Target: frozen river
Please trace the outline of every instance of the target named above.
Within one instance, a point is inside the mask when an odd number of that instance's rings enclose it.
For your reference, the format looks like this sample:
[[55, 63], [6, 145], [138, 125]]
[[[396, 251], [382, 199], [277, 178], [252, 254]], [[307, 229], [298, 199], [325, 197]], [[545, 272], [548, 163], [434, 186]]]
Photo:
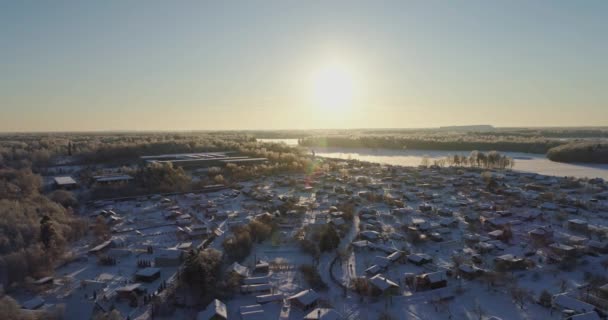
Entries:
[[[424, 156], [428, 157], [431, 161], [455, 154], [463, 155], [467, 155], [471, 152], [465, 151], [447, 151], [425, 150], [400, 150], [378, 149], [325, 148], [314, 148], [316, 155], [329, 158], [350, 159], [394, 165], [411, 166], [416, 166], [420, 165]], [[608, 180], [608, 165], [586, 164], [570, 164], [551, 161], [542, 154], [519, 153], [513, 152], [502, 152], [515, 160], [514, 170], [526, 172], [533, 172], [546, 175], [559, 176], [571, 176], [581, 178], [586, 177], [591, 178], [600, 177]]]
[[[351, 148], [309, 148], [315, 151], [316, 155], [329, 158], [350, 159], [394, 165], [411, 166], [417, 166], [421, 164], [424, 157], [428, 157], [431, 161], [455, 154], [464, 155], [468, 155], [471, 151], [450, 151], [428, 150], [400, 150], [363, 148], [359, 149]], [[514, 170], [526, 172], [533, 172], [546, 175], [559, 176], [571, 176], [581, 178], [586, 177], [591, 178], [600, 177], [608, 180], [608, 165], [588, 164], [573, 164], [554, 162], [546, 158], [544, 154], [537, 154], [510, 152], [500, 152], [509, 156], [515, 160]], [[258, 139], [258, 141], [281, 143], [289, 145], [298, 145], [298, 139]]]

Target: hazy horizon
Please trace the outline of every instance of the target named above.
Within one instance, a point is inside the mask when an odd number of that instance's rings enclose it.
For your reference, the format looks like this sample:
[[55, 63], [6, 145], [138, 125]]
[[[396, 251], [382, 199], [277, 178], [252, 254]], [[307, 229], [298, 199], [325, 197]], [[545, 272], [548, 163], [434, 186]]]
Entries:
[[23, 1], [0, 3], [0, 112], [0, 132], [264, 130], [378, 128], [430, 128], [459, 125], [490, 124], [499, 127], [581, 127], [608, 126], [608, 42], [603, 40], [608, 29], [608, 2], [526, 1], [493, 2], [389, 1], [380, 6], [372, 2], [324, 2], [260, 1], [221, 3], [191, 1], [169, 2], [91, 2], [61, 1], [44, 3]]

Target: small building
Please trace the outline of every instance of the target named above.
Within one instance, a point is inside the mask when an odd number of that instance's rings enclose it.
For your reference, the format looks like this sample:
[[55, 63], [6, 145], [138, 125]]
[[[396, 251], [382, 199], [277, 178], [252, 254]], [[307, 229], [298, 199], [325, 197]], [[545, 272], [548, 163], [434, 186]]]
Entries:
[[161, 272], [160, 268], [148, 267], [135, 272], [135, 279], [138, 281], [151, 282], [159, 278], [160, 278]]
[[569, 296], [565, 293], [561, 293], [553, 296], [552, 299], [552, 303], [553, 307], [559, 310], [572, 310], [578, 313], [586, 313], [594, 311], [595, 307], [590, 304]]
[[53, 184], [55, 188], [60, 189], [65, 189], [67, 190], [71, 189], [75, 189], [78, 185], [77, 183], [72, 177], [68, 176], [59, 176], [53, 178]]
[[528, 234], [531, 240], [539, 244], [544, 245], [551, 243], [553, 238], [553, 232], [550, 228], [540, 227], [532, 230], [528, 232]]
[[181, 265], [183, 255], [183, 251], [179, 250], [171, 249], [161, 249], [155, 251], [155, 257], [154, 262], [156, 267], [173, 267]]
[[484, 270], [473, 265], [467, 264], [461, 264], [458, 268], [458, 272], [462, 277], [466, 279], [471, 280], [483, 274]]
[[140, 284], [142, 283], [133, 283], [116, 289], [117, 298], [120, 299], [130, 299], [133, 293], [137, 294], [135, 295], [140, 295], [146, 292], [146, 289]]
[[249, 276], [250, 273], [249, 268], [246, 267], [241, 265], [237, 262], [234, 262], [233, 264], [228, 267], [228, 272], [236, 273], [237, 274], [241, 277], [245, 278]]
[[369, 280], [375, 294], [379, 295], [387, 293], [390, 294], [395, 295], [399, 293], [399, 285], [381, 274], [377, 274]]
[[214, 299], [205, 309], [206, 310], [200, 311], [197, 315], [197, 320], [228, 320], [226, 305], [218, 299]]
[[288, 299], [292, 305], [302, 310], [308, 310], [314, 307], [319, 299], [319, 295], [312, 289], [308, 289], [295, 294], [289, 297]]
[[376, 265], [372, 265], [372, 266], [368, 268], [364, 271], [367, 275], [372, 276], [378, 274], [382, 269], [380, 266]]
[[496, 265], [500, 265], [507, 269], [508, 270], [522, 270], [526, 268], [525, 259], [517, 257], [511, 254], [506, 254], [499, 256], [494, 259]]
[[113, 174], [115, 175], [103, 175], [93, 176], [96, 185], [115, 185], [126, 184], [132, 181], [133, 179], [134, 178], [128, 175], [119, 175]]
[[550, 249], [552, 253], [560, 257], [572, 257], [576, 256], [576, 249], [575, 247], [559, 243], [554, 243], [550, 245], [549, 246], [549, 250]]
[[412, 254], [408, 256], [408, 260], [418, 266], [430, 263], [433, 261], [432, 257], [427, 254], [421, 253], [417, 253], [419, 254]]
[[568, 220], [567, 225], [568, 229], [574, 231], [578, 232], [585, 233], [588, 231], [588, 224], [586, 221], [579, 219], [570, 219], [572, 220]]
[[33, 298], [22, 303], [21, 305], [23, 309], [31, 310], [35, 310], [40, 308], [45, 304], [45, 300], [39, 296], [37, 296]]
[[430, 290], [435, 289], [442, 288], [447, 286], [447, 274], [443, 271], [438, 271], [436, 272], [428, 273], [420, 275], [416, 277], [416, 286], [415, 284], [416, 291]]
[[254, 273], [259, 274], [266, 274], [268, 273], [270, 269], [269, 268], [270, 266], [268, 262], [266, 261], [258, 261], [260, 262], [256, 263], [254, 270]]

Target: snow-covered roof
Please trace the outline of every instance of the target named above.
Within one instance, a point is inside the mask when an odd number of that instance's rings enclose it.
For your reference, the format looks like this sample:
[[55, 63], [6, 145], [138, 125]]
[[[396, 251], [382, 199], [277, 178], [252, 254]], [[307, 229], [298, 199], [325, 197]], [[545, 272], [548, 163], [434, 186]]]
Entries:
[[413, 262], [421, 262], [424, 260], [428, 260], [428, 261], [432, 260], [432, 256], [431, 258], [428, 254], [420, 253], [416, 253], [418, 254], [412, 254], [408, 256], [408, 260], [412, 261]]
[[214, 299], [205, 309], [197, 314], [197, 320], [207, 320], [211, 319], [216, 315], [225, 318], [223, 319], [227, 319], [227, 312], [226, 305], [218, 299]]
[[57, 177], [54, 177], [54, 180], [55, 184], [60, 185], [70, 185], [77, 184], [75, 180], [72, 177], [68, 176], [61, 176]]
[[158, 273], [160, 273], [161, 270], [158, 268], [151, 267], [147, 267], [136, 272], [136, 276], [147, 277], [151, 277]]
[[234, 262], [228, 269], [229, 271], [234, 272], [244, 277], [248, 277], [250, 272], [248, 268], [239, 264], [238, 262]]
[[333, 309], [329, 308], [318, 308], [313, 310], [304, 317], [305, 320], [336, 320], [341, 318], [341, 316], [338, 312]]
[[586, 312], [590, 312], [594, 310], [594, 306], [592, 305], [569, 296], [564, 293], [553, 296], [553, 304], [561, 307], [565, 309], [570, 309], [581, 313]]
[[447, 282], [447, 276], [445, 272], [443, 271], [439, 271], [435, 272], [429, 273], [423, 275], [423, 277], [426, 277], [431, 283], [435, 283], [446, 280]]
[[364, 238], [366, 238], [370, 240], [374, 240], [378, 238], [379, 237], [379, 233], [375, 231], [368, 230], [360, 233], [360, 236]]
[[300, 292], [289, 297], [288, 300], [296, 300], [300, 302], [301, 304], [305, 305], [309, 305], [315, 302], [319, 297], [319, 296], [313, 289], [309, 289]]
[[398, 287], [400, 286], [396, 283], [387, 278], [381, 274], [378, 274], [369, 279], [372, 285], [373, 285], [382, 291], [384, 291], [392, 287]]

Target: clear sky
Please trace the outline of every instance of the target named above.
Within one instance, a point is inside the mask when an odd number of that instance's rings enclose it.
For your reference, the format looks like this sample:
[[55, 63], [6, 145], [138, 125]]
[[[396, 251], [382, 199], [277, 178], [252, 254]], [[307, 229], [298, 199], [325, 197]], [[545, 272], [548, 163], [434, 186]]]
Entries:
[[50, 1], [0, 1], [0, 131], [272, 129], [415, 127], [474, 124], [491, 124], [499, 126], [555, 126], [608, 125], [608, 0], [568, 1], [292, 1]]

